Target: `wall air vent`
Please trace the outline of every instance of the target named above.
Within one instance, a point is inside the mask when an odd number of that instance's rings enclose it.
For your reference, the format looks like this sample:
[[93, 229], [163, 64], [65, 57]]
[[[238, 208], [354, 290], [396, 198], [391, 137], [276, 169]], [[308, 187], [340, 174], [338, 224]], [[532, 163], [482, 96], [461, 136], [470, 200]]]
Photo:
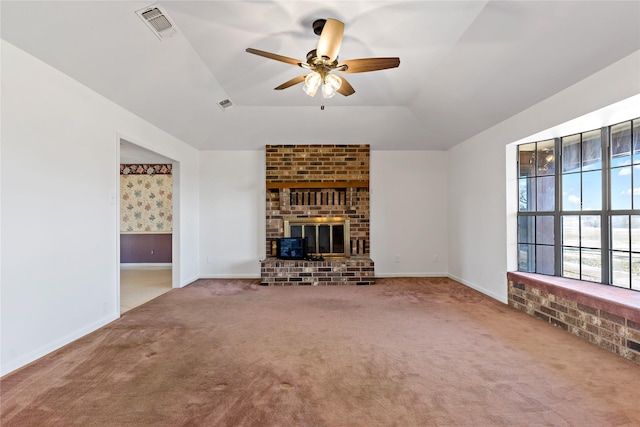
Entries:
[[228, 99], [227, 99], [220, 101], [218, 104], [223, 111], [233, 107], [233, 102]]
[[165, 11], [161, 9], [158, 5], [153, 5], [137, 11], [135, 12], [160, 40], [164, 38], [171, 37], [176, 34], [176, 27], [168, 17]]

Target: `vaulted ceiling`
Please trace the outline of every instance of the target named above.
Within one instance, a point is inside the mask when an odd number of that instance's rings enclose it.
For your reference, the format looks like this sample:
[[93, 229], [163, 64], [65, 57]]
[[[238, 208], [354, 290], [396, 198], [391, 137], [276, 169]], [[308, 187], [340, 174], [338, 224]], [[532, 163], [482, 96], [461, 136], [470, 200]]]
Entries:
[[[448, 149], [640, 49], [640, 1], [268, 1], [163, 1], [158, 3], [178, 29], [174, 37], [158, 39], [135, 12], [154, 3], [134, 1], [1, 1], [1, 37], [139, 116], [198, 149], [259, 149], [266, 144], [315, 143], [369, 143], [373, 149]], [[298, 85], [279, 92], [272, 88], [304, 72], [301, 68], [244, 52], [249, 47], [303, 60], [318, 42], [310, 24], [317, 18], [337, 18], [346, 24], [340, 59], [399, 56], [400, 68], [347, 75], [356, 93], [348, 97], [309, 98]], [[223, 111], [217, 103], [229, 98], [234, 106]]]

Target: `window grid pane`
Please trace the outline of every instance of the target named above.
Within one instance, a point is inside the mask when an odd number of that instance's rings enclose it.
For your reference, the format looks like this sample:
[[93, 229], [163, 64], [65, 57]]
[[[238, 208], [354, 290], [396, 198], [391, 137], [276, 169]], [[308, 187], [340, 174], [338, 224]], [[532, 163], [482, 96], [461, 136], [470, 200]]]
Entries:
[[632, 180], [632, 169], [629, 165], [625, 167], [613, 168], [612, 167], [610, 176], [611, 194], [611, 210], [627, 210], [632, 208], [631, 200], [632, 192], [631, 186]]
[[583, 249], [581, 251], [581, 280], [596, 282], [601, 282], [602, 268], [601, 251], [594, 249]]
[[640, 165], [635, 165], [632, 169], [632, 203], [633, 209], [640, 209]]
[[577, 173], [563, 175], [562, 180], [562, 205], [564, 211], [579, 211], [582, 205], [581, 190], [581, 175]]
[[630, 165], [631, 163], [631, 122], [626, 122], [612, 126], [610, 131], [611, 139], [610, 145], [611, 159], [611, 167]]
[[562, 250], [562, 276], [569, 278], [580, 279], [580, 252], [579, 248], [564, 247]]
[[518, 219], [518, 243], [527, 243], [534, 244], [536, 236], [535, 226], [536, 218], [535, 216], [520, 216]]
[[601, 237], [600, 216], [590, 216], [584, 215], [581, 216], [580, 239], [580, 246], [588, 248], [601, 248]]
[[562, 216], [562, 245], [565, 246], [580, 247], [580, 216]]
[[635, 290], [640, 291], [640, 254], [632, 253], [631, 266], [631, 289]]
[[582, 134], [582, 171], [594, 170], [598, 170], [602, 169], [602, 153], [601, 134], [600, 129]]
[[519, 180], [519, 210], [522, 212], [532, 212], [536, 210], [535, 184], [536, 182], [535, 178], [523, 178]]
[[640, 163], [640, 119], [633, 121], [632, 131], [633, 157], [633, 163], [635, 164]]
[[535, 243], [549, 245], [553, 245], [555, 240], [554, 237], [554, 216], [537, 216], [535, 217], [531, 217], [536, 219], [535, 226]]
[[611, 216], [610, 223], [610, 239], [611, 241], [610, 246], [611, 250], [626, 251], [630, 251], [629, 226], [629, 215], [617, 215]]
[[529, 144], [523, 144], [518, 147], [519, 165], [519, 178], [527, 177], [531, 177], [535, 176], [536, 154], [535, 150], [536, 145], [534, 142]]
[[580, 171], [581, 156], [580, 143], [580, 134], [562, 138], [562, 169], [563, 173], [574, 172]]
[[640, 215], [631, 215], [631, 225], [630, 223], [631, 228], [629, 233], [631, 240], [631, 250], [634, 252], [640, 252]]
[[536, 273], [551, 275], [553, 275], [555, 270], [554, 253], [554, 247], [547, 245], [536, 245]]
[[539, 177], [536, 179], [537, 195], [537, 211], [553, 211], [555, 208], [555, 176], [545, 176], [543, 177]]
[[518, 244], [518, 270], [525, 272], [535, 272], [535, 245], [523, 244]]
[[602, 171], [596, 171], [586, 172], [582, 174], [582, 197], [581, 210], [602, 210]]
[[536, 143], [537, 176], [554, 176], [555, 172], [555, 140], [548, 140]]
[[623, 287], [628, 288], [630, 285], [630, 276], [629, 272], [630, 254], [629, 252], [612, 251], [611, 258], [611, 266], [612, 264], [611, 273], [611, 284], [615, 286]]

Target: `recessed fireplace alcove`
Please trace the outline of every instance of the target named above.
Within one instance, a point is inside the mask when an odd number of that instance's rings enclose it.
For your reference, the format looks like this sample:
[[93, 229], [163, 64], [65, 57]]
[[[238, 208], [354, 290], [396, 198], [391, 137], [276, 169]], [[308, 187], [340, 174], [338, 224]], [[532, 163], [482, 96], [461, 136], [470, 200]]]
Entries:
[[[267, 145], [266, 150], [266, 250], [267, 258], [261, 262], [261, 281], [263, 285], [322, 285], [355, 284], [368, 285], [374, 283], [374, 262], [370, 259], [369, 208], [369, 145]], [[305, 237], [309, 243], [310, 253], [315, 260], [283, 260], [276, 257], [277, 240], [283, 237]]]

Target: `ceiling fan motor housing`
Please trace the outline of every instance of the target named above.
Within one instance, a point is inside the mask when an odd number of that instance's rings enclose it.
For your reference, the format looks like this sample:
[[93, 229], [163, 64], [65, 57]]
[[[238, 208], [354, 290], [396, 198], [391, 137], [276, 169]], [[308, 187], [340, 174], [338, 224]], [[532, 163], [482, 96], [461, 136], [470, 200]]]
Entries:
[[326, 21], [326, 19], [319, 19], [314, 21], [312, 25], [314, 33], [319, 36], [320, 36], [325, 25]]

